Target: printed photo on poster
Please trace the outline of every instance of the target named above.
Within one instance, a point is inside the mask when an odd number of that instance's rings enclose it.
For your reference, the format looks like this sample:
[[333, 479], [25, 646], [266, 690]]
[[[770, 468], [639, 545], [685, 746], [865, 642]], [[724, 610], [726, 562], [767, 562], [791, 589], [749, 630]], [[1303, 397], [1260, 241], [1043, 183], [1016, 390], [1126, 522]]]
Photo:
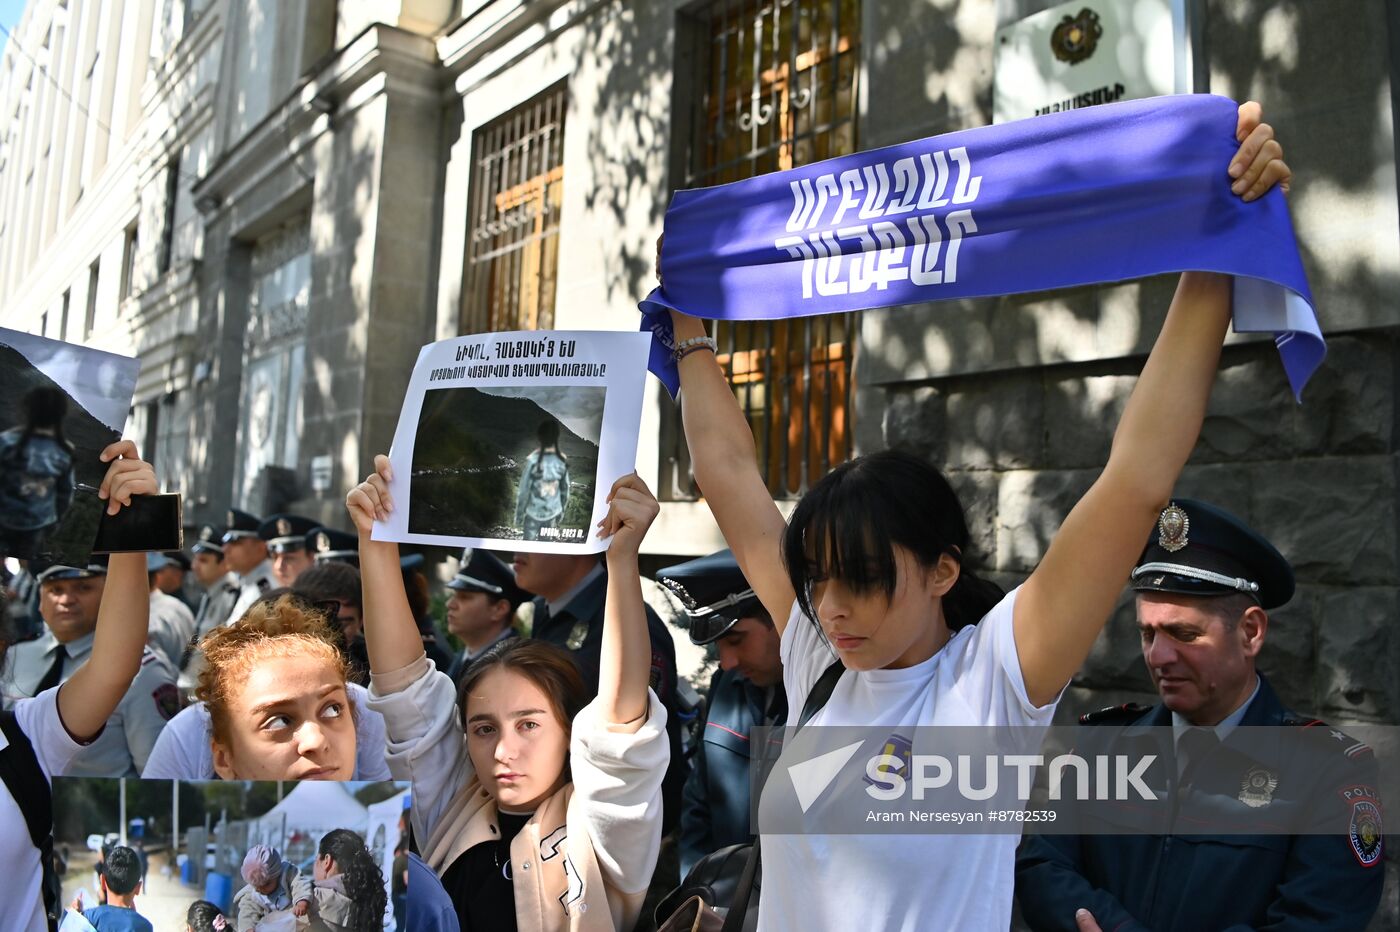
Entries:
[[606, 511], [605, 495], [616, 479], [634, 469], [648, 341], [646, 333], [528, 331], [460, 337], [429, 345], [419, 354], [390, 455], [395, 479], [390, 490], [396, 504], [388, 522], [376, 524], [375, 538], [410, 543], [553, 552], [595, 552], [607, 546], [596, 538], [596, 523]]
[[436, 389], [425, 393], [414, 449], [409, 530], [415, 533], [530, 541], [581, 542], [587, 538], [596, 479], [606, 388], [589, 386], [499, 387]]
[[140, 365], [137, 360], [20, 332], [0, 328], [0, 557], [75, 565], [87, 563], [104, 504], [95, 495], [108, 467], [98, 459], [101, 450], [121, 437]]

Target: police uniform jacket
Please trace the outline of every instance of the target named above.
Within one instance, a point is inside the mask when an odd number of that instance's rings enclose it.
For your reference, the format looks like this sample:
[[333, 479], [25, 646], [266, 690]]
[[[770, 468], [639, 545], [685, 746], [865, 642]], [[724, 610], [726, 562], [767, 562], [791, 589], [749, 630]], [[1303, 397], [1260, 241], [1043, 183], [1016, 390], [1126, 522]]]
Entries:
[[157, 652], [171, 669], [177, 669], [183, 659], [186, 648], [194, 635], [195, 625], [193, 614], [183, 602], [156, 589], [151, 592], [147, 644]]
[[712, 677], [698, 745], [685, 786], [681, 822], [680, 870], [683, 878], [700, 858], [723, 847], [750, 842], [750, 767], [751, 727], [757, 725], [783, 725], [787, 717], [786, 695], [781, 685], [765, 691], [734, 671], [719, 671]]
[[210, 631], [226, 622], [229, 618], [242, 590], [238, 575], [230, 571], [208, 588], [201, 600], [199, 608], [195, 616], [195, 641], [201, 638]]
[[452, 659], [445, 671], [454, 683], [460, 685], [463, 675], [474, 660], [502, 641], [518, 637], [518, 633], [512, 627], [506, 626], [493, 641], [481, 648], [470, 656], [465, 648], [453, 655]]
[[231, 624], [235, 622], [264, 594], [277, 586], [270, 560], [265, 560], [245, 576], [240, 577], [240, 591], [233, 607], [222, 623]]
[[[1270, 742], [1248, 739], [1248, 755], [1227, 744], [1208, 752], [1199, 788], [1193, 785], [1175, 802], [1168, 801], [1177, 771], [1169, 711], [1162, 704], [1147, 710], [1134, 706], [1083, 716], [1082, 723], [1121, 726], [1087, 731], [1080, 754], [1158, 753], [1161, 758], [1143, 777], [1159, 800], [1096, 806], [1084, 825], [1136, 834], [1027, 835], [1017, 855], [1016, 894], [1024, 917], [1033, 930], [1076, 930], [1075, 910], [1086, 907], [1104, 930], [1337, 930], [1363, 929], [1379, 904], [1384, 876], [1375, 761], [1368, 747], [1323, 724], [1291, 713], [1261, 675], [1259, 689], [1239, 726], [1298, 726], [1300, 741], [1274, 742], [1283, 763], [1252, 756]], [[1282, 826], [1307, 824], [1331, 834], [1185, 834], [1189, 826], [1263, 817]], [[1244, 786], [1253, 773], [1265, 774], [1257, 786]], [[1183, 818], [1183, 811], [1209, 818]]]
[[210, 586], [202, 598], [199, 609], [195, 616], [195, 631], [180, 660], [179, 683], [182, 690], [192, 693], [204, 665], [203, 654], [196, 649], [201, 639], [211, 631], [227, 622], [239, 597], [241, 586], [237, 575], [231, 571]]
[[[534, 619], [532, 637], [550, 642], [571, 652], [580, 668], [589, 701], [597, 695], [605, 608], [608, 580], [605, 570], [577, 593], [552, 618], [545, 600], [537, 597], [534, 601]], [[667, 726], [670, 761], [663, 787], [665, 815], [663, 832], [668, 834], [678, 821], [688, 765], [681, 752], [681, 721], [676, 711], [677, 679], [674, 642], [665, 624], [648, 604], [645, 609], [651, 646], [651, 665], [650, 686], [668, 711]]]
[[[99, 736], [74, 756], [62, 776], [115, 778], [139, 776], [164, 725], [179, 709], [174, 673], [157, 654], [146, 647], [136, 676]], [[60, 682], [66, 682], [91, 655], [94, 633], [63, 645], [48, 630], [40, 639], [16, 645], [9, 650], [5, 688], [7, 707], [20, 699], [33, 696], [59, 651], [66, 652]]]

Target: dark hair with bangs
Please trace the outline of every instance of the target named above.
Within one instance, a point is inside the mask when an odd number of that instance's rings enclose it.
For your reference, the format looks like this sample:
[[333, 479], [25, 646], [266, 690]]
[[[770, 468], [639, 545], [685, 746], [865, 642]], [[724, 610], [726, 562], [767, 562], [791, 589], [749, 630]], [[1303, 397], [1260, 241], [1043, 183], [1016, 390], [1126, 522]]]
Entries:
[[[888, 599], [894, 595], [897, 579], [894, 545], [908, 549], [922, 567], [933, 568], [945, 553], [961, 564], [968, 550], [969, 533], [961, 502], [941, 472], [928, 462], [908, 452], [889, 450], [859, 457], [834, 468], [804, 495], [791, 516], [782, 544], [784, 561], [801, 610], [811, 620], [817, 619], [810, 592], [814, 581], [833, 577], [858, 592], [882, 591]], [[999, 586], [979, 578], [963, 564], [957, 581], [941, 601], [950, 631], [978, 622], [1005, 595]]]

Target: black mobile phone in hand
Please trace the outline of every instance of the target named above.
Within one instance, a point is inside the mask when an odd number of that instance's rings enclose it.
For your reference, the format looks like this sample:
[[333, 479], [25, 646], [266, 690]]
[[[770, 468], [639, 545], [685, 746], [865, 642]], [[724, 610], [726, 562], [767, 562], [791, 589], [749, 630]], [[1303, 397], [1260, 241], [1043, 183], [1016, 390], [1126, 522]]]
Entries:
[[92, 551], [96, 554], [131, 552], [160, 552], [183, 550], [182, 496], [178, 493], [134, 495], [130, 505], [123, 506], [116, 515], [107, 514], [105, 500]]

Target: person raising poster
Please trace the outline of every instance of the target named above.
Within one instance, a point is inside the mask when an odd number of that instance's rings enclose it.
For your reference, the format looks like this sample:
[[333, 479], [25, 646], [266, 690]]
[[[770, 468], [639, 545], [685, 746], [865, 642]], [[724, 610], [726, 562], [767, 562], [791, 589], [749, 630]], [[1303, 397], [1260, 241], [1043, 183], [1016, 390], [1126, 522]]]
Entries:
[[385, 716], [390, 772], [414, 782], [413, 826], [424, 860], [442, 878], [464, 928], [578, 929], [630, 929], [636, 924], [660, 849], [663, 780], [669, 759], [665, 707], [648, 686], [651, 651], [638, 567], [639, 546], [660, 507], [635, 472], [613, 483], [598, 536], [608, 541], [608, 594], [596, 700], [584, 705], [585, 685], [571, 654], [556, 645], [532, 639], [508, 639], [491, 646], [466, 669], [459, 689], [426, 659], [405, 596], [396, 543], [372, 540], [376, 522], [385, 522], [396, 507], [389, 491], [394, 476], [387, 457], [377, 456], [374, 473], [347, 494], [347, 506], [359, 534], [365, 625], [371, 672], [371, 706]]
[[[907, 452], [887, 451], [858, 457], [837, 467], [810, 489], [785, 522], [758, 469], [751, 431], [714, 355], [702, 321], [675, 311], [671, 316], [683, 399], [683, 422], [698, 484], [739, 564], [779, 631], [788, 709], [801, 709], [820, 675], [838, 659], [846, 668], [813, 724], [900, 727], [935, 725], [1047, 726], [1063, 689], [1083, 662], [1121, 592], [1143, 541], [1169, 497], [1199, 433], [1231, 311], [1230, 277], [1187, 271], [1114, 435], [1111, 454], [1099, 478], [1069, 514], [1027, 582], [1006, 595], [965, 566], [970, 534], [960, 501], [938, 469]], [[828, 835], [764, 833], [759, 930], [786, 928], [799, 919], [805, 929], [926, 929], [931, 915], [942, 928], [1006, 929], [1011, 917], [1015, 835]], [[1219, 170], [1236, 195], [1252, 200], [1276, 185], [1286, 190], [1291, 174], [1257, 103], [1238, 109], [1235, 156]], [[807, 816], [820, 820], [820, 801]]]

